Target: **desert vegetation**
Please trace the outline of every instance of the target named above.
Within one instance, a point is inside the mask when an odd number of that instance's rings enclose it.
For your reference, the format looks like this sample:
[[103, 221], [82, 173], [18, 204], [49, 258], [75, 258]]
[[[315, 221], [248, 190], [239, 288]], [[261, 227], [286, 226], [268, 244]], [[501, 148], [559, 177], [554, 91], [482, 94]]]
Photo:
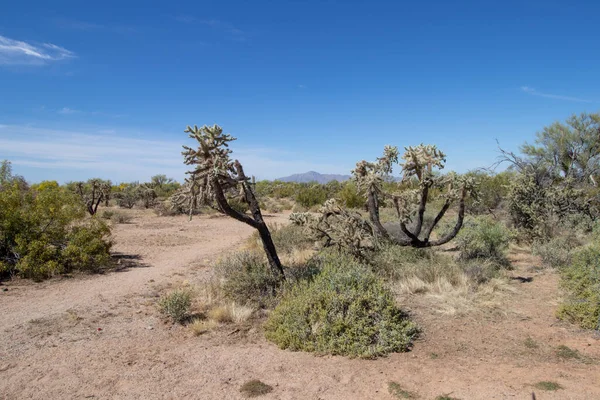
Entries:
[[[446, 155], [434, 145], [419, 144], [403, 148], [385, 146], [382, 156], [374, 161], [358, 161], [349, 181], [323, 184], [256, 180], [247, 174], [229, 146], [236, 140], [219, 126], [187, 127], [186, 132], [195, 144], [183, 148], [184, 163], [190, 168], [182, 185], [164, 175], [154, 175], [148, 182], [114, 183], [99, 178], [62, 184], [52, 181], [31, 184], [13, 173], [8, 160], [0, 168], [0, 280], [27, 278], [38, 281], [75, 272], [103, 272], [115, 267], [114, 233], [134, 228], [141, 215], [152, 215], [157, 221], [176, 221], [179, 232], [198, 215], [202, 222], [224, 216], [252, 229], [242, 243], [225, 243], [219, 256], [205, 262], [210, 267], [201, 279], [182, 281], [156, 291], [149, 302], [168, 330], [187, 333], [196, 340], [230, 339], [240, 332], [253, 332], [282, 351], [371, 360], [414, 350], [433, 328], [435, 318], [506, 318], [505, 301], [542, 273], [557, 277], [559, 283], [551, 288], [557, 299], [552, 311], [563, 328], [585, 332], [600, 330], [600, 226], [599, 221], [600, 115], [582, 114], [542, 129], [533, 144], [524, 144], [518, 153], [499, 150], [499, 163], [506, 168], [499, 173], [484, 169], [465, 173], [445, 172]], [[541, 354], [556, 361], [596, 365], [598, 360], [562, 344], [548, 345], [530, 332], [517, 340], [524, 354]], [[395, 398], [419, 398], [417, 386], [389, 380], [385, 392]], [[247, 397], [263, 396], [277, 389], [253, 378], [237, 390]], [[539, 391], [568, 391], [567, 385], [539, 377], [526, 385]], [[440, 361], [440, 349], [427, 353], [427, 363]], [[172, 246], [183, 246], [178, 241], [200, 242], [199, 238], [180, 236]], [[525, 270], [518, 256], [533, 262]], [[450, 392], [437, 398], [453, 398]], [[268, 222], [276, 214], [278, 223]]]

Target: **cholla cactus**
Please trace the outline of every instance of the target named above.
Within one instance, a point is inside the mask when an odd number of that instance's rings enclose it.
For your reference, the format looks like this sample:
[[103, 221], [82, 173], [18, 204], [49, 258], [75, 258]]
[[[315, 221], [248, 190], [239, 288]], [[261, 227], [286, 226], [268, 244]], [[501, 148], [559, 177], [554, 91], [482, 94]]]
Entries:
[[[253, 185], [246, 176], [242, 166], [237, 160], [233, 161], [230, 157], [232, 151], [228, 148], [229, 143], [237, 139], [228, 134], [224, 134], [220, 126], [187, 127], [185, 132], [198, 142], [198, 148], [183, 146], [184, 163], [194, 168], [187, 172], [189, 176], [183, 186], [170, 200], [173, 205], [188, 208], [191, 216], [194, 208], [200, 205], [206, 205], [241, 222], [245, 223], [258, 230], [270, 265], [274, 272], [284, 279], [284, 273], [268, 228], [263, 219], [259, 204], [254, 194]], [[229, 203], [228, 198], [236, 197], [249, 206], [252, 216], [234, 209]]]
[[[384, 150], [384, 155], [374, 163], [364, 161], [358, 162], [353, 174], [358, 186], [367, 196], [367, 206], [371, 223], [376, 236], [393, 241], [401, 245], [407, 245], [415, 247], [428, 247], [442, 245], [453, 239], [457, 234], [462, 226], [465, 208], [465, 199], [473, 190], [473, 180], [451, 173], [444, 176], [438, 176], [434, 175], [434, 169], [443, 169], [446, 161], [445, 154], [434, 145], [421, 145], [414, 147], [406, 147], [402, 160], [403, 182], [418, 183], [418, 189], [405, 190], [399, 193], [392, 193], [385, 191], [382, 184], [386, 176], [392, 172], [392, 165], [398, 162], [398, 151], [396, 147], [386, 146]], [[392, 238], [380, 222], [379, 213], [380, 204], [383, 199], [388, 199], [392, 201], [398, 217], [401, 230], [406, 235], [406, 239]], [[423, 222], [430, 191], [433, 187], [443, 189], [444, 204], [429, 227], [423, 230]], [[435, 240], [430, 240], [431, 234], [452, 204], [457, 201], [459, 206], [457, 221], [454, 228], [444, 236]], [[413, 228], [409, 229], [407, 225], [411, 221], [415, 222]]]
[[336, 246], [340, 248], [345, 248], [355, 255], [361, 257], [366, 256], [366, 251], [374, 246], [376, 242], [376, 237], [370, 224], [362, 218], [360, 214], [347, 210], [339, 205], [335, 199], [328, 199], [318, 211], [320, 215], [316, 216], [309, 213], [292, 213], [289, 218], [294, 224], [305, 227], [314, 235], [317, 240], [324, 240], [325, 247]]
[[81, 182], [74, 182], [75, 190], [79, 195], [86, 206], [86, 208], [90, 215], [95, 215], [100, 203], [105, 199], [110, 198], [111, 186], [110, 181], [103, 181], [100, 179], [90, 179], [87, 183]]

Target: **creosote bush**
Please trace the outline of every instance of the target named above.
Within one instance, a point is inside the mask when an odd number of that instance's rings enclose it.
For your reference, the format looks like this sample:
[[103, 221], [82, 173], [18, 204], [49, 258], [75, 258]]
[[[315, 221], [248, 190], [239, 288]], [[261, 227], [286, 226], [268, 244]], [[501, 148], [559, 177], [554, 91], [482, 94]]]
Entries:
[[186, 289], [178, 289], [160, 298], [158, 303], [160, 311], [174, 322], [178, 323], [182, 323], [187, 319], [192, 299], [192, 295], [190, 291]]
[[340, 255], [335, 263], [326, 263], [320, 273], [311, 281], [301, 281], [284, 294], [278, 306], [274, 309], [265, 325], [266, 337], [282, 348], [297, 351], [301, 350], [323, 354], [330, 354], [364, 358], [373, 358], [393, 352], [407, 351], [418, 332], [416, 325], [410, 321], [407, 315], [396, 306], [392, 295], [379, 278], [365, 266], [350, 257], [343, 259]]

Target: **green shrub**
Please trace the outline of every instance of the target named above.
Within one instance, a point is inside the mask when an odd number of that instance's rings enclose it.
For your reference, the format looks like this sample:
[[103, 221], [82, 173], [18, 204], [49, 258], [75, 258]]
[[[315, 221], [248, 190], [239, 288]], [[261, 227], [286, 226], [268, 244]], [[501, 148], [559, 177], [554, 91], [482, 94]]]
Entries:
[[265, 327], [266, 337], [282, 348], [294, 351], [300, 350], [325, 354], [344, 355], [353, 357], [372, 358], [394, 352], [407, 351], [418, 332], [417, 328], [395, 304], [391, 292], [385, 288], [381, 280], [366, 267], [357, 262], [345, 259], [343, 263], [326, 263], [320, 273], [311, 281], [301, 281], [285, 293], [280, 303], [270, 315]]
[[34, 185], [30, 188], [17, 178], [4, 177], [0, 190], [0, 262], [3, 268], [0, 272], [2, 276], [17, 274], [27, 278], [38, 280], [75, 270], [95, 270], [110, 263], [110, 243], [107, 239], [110, 233], [106, 225], [98, 219], [86, 219], [84, 206], [77, 195], [52, 181]]
[[89, 224], [75, 227], [69, 235], [69, 240], [67, 245], [62, 252], [63, 261], [68, 271], [74, 270], [85, 271], [98, 271], [100, 267], [110, 264], [110, 250], [112, 243], [107, 239], [110, 234], [110, 230], [104, 222], [96, 219], [92, 219]]
[[326, 189], [322, 185], [315, 184], [311, 185], [305, 185], [300, 187], [297, 191], [295, 197], [296, 202], [303, 207], [308, 208], [319, 205], [323, 204], [327, 200], [328, 194]]
[[295, 250], [305, 250], [313, 247], [315, 240], [309, 236], [302, 227], [292, 224], [276, 226], [271, 230], [272, 238], [277, 249], [277, 251], [283, 254], [287, 253], [291, 253]]
[[579, 250], [574, 255], [572, 263], [561, 268], [561, 285], [567, 293], [567, 299], [559, 308], [557, 313], [559, 317], [578, 324], [585, 329], [600, 329], [600, 243], [596, 243]]
[[500, 222], [496, 221], [489, 217], [478, 217], [466, 221], [457, 239], [458, 248], [460, 252], [459, 257], [464, 260], [481, 259], [488, 259], [503, 264], [507, 264], [506, 254], [511, 238], [511, 232]]
[[40, 281], [58, 274], [62, 273], [64, 270], [58, 261], [60, 258], [60, 250], [50, 244], [44, 240], [31, 240], [33, 241], [23, 240], [21, 236], [17, 241], [19, 254], [25, 254], [16, 264], [16, 269], [21, 276], [32, 279], [36, 281]]
[[365, 206], [366, 200], [365, 196], [360, 194], [357, 187], [355, 183], [350, 181], [345, 183], [340, 191], [339, 191], [337, 196], [343, 205], [348, 208], [362, 208]]
[[544, 265], [554, 268], [570, 265], [573, 257], [574, 250], [579, 244], [575, 238], [569, 234], [565, 236], [559, 236], [544, 242], [540, 241], [535, 241], [532, 246], [532, 254], [540, 257]]
[[107, 219], [108, 220], [112, 219], [112, 218], [115, 214], [115, 212], [111, 210], [104, 210], [100, 213], [100, 217], [103, 219]]
[[178, 289], [161, 298], [158, 303], [160, 312], [167, 316], [177, 323], [182, 323], [187, 319], [191, 303], [192, 296], [190, 291], [185, 289]]
[[279, 277], [274, 274], [262, 254], [246, 251], [234, 253], [226, 257], [217, 263], [215, 267], [216, 273], [222, 280], [222, 287], [225, 297], [239, 304], [245, 304], [257, 307], [270, 307], [276, 303], [278, 294], [281, 284]]

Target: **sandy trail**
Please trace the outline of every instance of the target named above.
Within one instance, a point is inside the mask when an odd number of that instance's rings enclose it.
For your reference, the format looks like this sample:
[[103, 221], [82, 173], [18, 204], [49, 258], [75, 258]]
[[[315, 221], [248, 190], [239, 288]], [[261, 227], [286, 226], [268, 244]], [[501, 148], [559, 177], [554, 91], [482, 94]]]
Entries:
[[[428, 298], [417, 296], [407, 304], [426, 333], [411, 352], [372, 361], [352, 360], [342, 357], [316, 357], [310, 354], [282, 351], [264, 340], [259, 327], [250, 325], [238, 330], [226, 326], [209, 334], [194, 338], [185, 328], [162, 323], [155, 306], [156, 297], [169, 282], [203, 280], [208, 272], [205, 264], [241, 242], [252, 233], [252, 229], [227, 218], [196, 218], [190, 224], [185, 217], [160, 218], [140, 212], [132, 224], [120, 225], [115, 230], [116, 252], [137, 256], [142, 266], [99, 276], [87, 276], [35, 284], [21, 281], [7, 283], [8, 292], [0, 293], [0, 399], [55, 399], [78, 398], [109, 399], [242, 399], [239, 388], [248, 379], [259, 379], [273, 386], [274, 390], [264, 399], [393, 399], [386, 386], [392, 380], [426, 400], [446, 393], [461, 399], [529, 399], [533, 384], [540, 381], [556, 381], [565, 388], [555, 392], [536, 392], [539, 399], [600, 399], [600, 343], [592, 334], [558, 322], [553, 316], [557, 301], [557, 276], [550, 272], [532, 272], [527, 267], [536, 261], [521, 253], [515, 261], [518, 269], [513, 273], [535, 277], [532, 283], [512, 283], [514, 292], [507, 296], [501, 313], [452, 315], [437, 313]], [[586, 359], [560, 360], [555, 351], [558, 345], [566, 345], [579, 351]], [[533, 349], [523, 345], [529, 336], [537, 344]]]

